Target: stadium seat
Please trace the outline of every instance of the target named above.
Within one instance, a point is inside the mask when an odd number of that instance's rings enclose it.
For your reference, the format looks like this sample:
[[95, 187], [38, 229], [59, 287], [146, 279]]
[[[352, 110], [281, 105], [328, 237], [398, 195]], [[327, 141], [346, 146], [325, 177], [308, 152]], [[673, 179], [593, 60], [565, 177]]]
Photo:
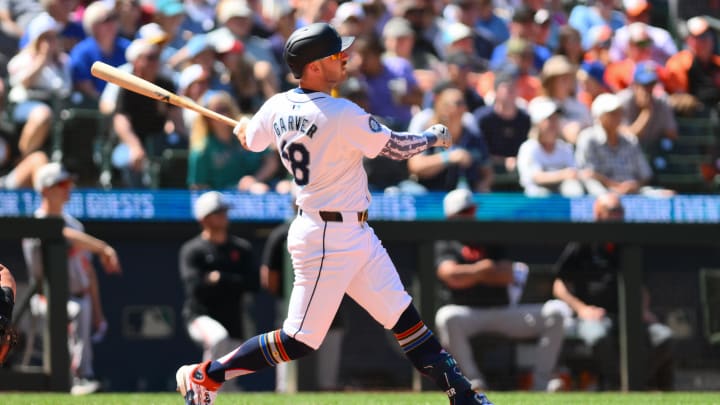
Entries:
[[60, 109], [52, 130], [51, 160], [56, 161], [61, 161], [70, 171], [78, 176], [76, 182], [79, 187], [95, 187], [99, 185], [100, 170], [103, 158], [102, 148], [107, 138], [109, 118], [95, 109], [71, 107]]
[[699, 193], [712, 191], [713, 187], [714, 168], [718, 145], [718, 126], [715, 120], [711, 118], [695, 118], [677, 117], [679, 138], [673, 142], [663, 141], [648, 157], [655, 174], [655, 184], [684, 193]]

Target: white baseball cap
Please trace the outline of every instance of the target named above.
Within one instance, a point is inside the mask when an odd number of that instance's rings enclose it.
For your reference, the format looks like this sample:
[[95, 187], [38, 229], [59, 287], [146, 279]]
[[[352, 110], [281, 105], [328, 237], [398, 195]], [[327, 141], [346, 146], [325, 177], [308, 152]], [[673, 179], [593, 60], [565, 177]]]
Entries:
[[143, 38], [139, 38], [132, 41], [125, 51], [125, 56], [127, 61], [131, 63], [137, 60], [137, 58], [148, 53], [158, 50], [158, 46], [154, 43], [147, 40]]
[[39, 167], [34, 174], [33, 184], [34, 188], [37, 192], [41, 192], [43, 189], [51, 187], [67, 180], [72, 180], [74, 177], [65, 168], [60, 162], [51, 162]]
[[472, 193], [470, 190], [463, 188], [459, 188], [449, 192], [443, 199], [443, 203], [444, 213], [446, 217], [450, 217], [459, 213], [468, 208], [475, 206], [475, 204], [472, 199]]
[[143, 25], [139, 28], [135, 38], [140, 38], [144, 39], [150, 43], [159, 44], [166, 42], [169, 38], [168, 34], [164, 31], [160, 25], [154, 22], [152, 22]]
[[458, 22], [454, 22], [445, 27], [443, 34], [444, 43], [447, 45], [453, 44], [455, 42], [463, 39], [472, 37], [472, 29], [466, 25], [462, 23]]
[[47, 13], [43, 12], [32, 19], [28, 25], [27, 31], [28, 35], [28, 43], [34, 43], [41, 36], [46, 33], [53, 31], [57, 32], [61, 29], [61, 25], [51, 16]]
[[620, 99], [615, 94], [607, 93], [603, 93], [596, 97], [592, 104], [591, 108], [593, 117], [597, 118], [606, 113], [612, 112], [622, 108], [622, 103]]
[[558, 112], [559, 108], [556, 102], [546, 97], [537, 97], [530, 102], [528, 106], [528, 112], [531, 118], [532, 124], [536, 125], [540, 123], [554, 114]]
[[187, 67], [182, 71], [178, 80], [178, 93], [184, 93], [192, 83], [196, 82], [204, 77], [204, 70], [202, 66], [198, 64], [194, 64]]
[[231, 207], [229, 204], [225, 202], [223, 195], [219, 192], [215, 191], [209, 191], [198, 197], [194, 204], [194, 217], [199, 221], [203, 219], [207, 216], [218, 211], [227, 210]]
[[239, 1], [235, 0], [233, 1], [225, 1], [220, 4], [217, 11], [217, 19], [220, 25], [224, 25], [227, 21], [234, 17], [252, 17], [253, 11], [245, 1]]
[[354, 18], [358, 20], [363, 20], [365, 17], [365, 13], [363, 9], [361, 4], [355, 2], [349, 1], [351, 2], [346, 2], [339, 5], [332, 20], [334, 25], [338, 25], [346, 21], [351, 18]]

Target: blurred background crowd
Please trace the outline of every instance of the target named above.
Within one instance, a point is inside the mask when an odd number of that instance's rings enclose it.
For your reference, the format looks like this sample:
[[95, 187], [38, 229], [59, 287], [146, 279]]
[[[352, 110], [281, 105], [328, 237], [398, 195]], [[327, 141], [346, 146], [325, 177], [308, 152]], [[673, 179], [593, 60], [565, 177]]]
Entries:
[[330, 21], [342, 35], [357, 36], [348, 67], [349, 79], [335, 92], [356, 102], [396, 131], [416, 131], [437, 122], [449, 127], [455, 144], [450, 150], [431, 150], [404, 163], [380, 159], [366, 162], [371, 191], [418, 193], [466, 188], [476, 192], [521, 191], [530, 196], [600, 194], [606, 191], [662, 196], [717, 190], [717, 108], [720, 97], [720, 63], [712, 4], [696, 4], [687, 17], [662, 0], [361, 0], [347, 1], [325, 0], [0, 0], [0, 101], [0, 189], [30, 188], [34, 169], [50, 161], [61, 161], [78, 176], [79, 187], [233, 189], [254, 193], [289, 192], [289, 181], [274, 150], [256, 155], [242, 150], [228, 126], [107, 84], [90, 74], [91, 63], [99, 60], [118, 67], [234, 118], [253, 114], [269, 96], [297, 85], [282, 59], [284, 40], [296, 28], [315, 21]]

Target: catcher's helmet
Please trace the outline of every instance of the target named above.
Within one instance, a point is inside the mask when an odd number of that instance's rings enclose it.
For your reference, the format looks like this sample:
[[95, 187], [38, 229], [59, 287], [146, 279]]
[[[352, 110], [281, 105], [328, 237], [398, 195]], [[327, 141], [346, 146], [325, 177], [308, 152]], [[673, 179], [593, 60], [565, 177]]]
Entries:
[[286, 42], [284, 52], [284, 58], [295, 78], [300, 78], [304, 68], [307, 64], [316, 60], [335, 54], [348, 48], [353, 42], [356, 37], [341, 37], [333, 27], [326, 23], [314, 23], [298, 29], [291, 34]]

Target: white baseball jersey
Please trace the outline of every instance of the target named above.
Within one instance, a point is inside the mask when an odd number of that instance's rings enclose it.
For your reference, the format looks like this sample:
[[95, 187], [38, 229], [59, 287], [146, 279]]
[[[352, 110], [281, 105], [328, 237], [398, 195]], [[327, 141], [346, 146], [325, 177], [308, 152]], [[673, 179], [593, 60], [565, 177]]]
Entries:
[[[251, 120], [246, 129], [246, 141], [251, 150], [261, 152], [273, 141], [277, 144], [283, 163], [300, 187], [296, 198], [300, 213], [289, 227], [287, 243], [294, 270], [294, 283], [289, 302], [288, 315], [283, 325], [285, 333], [313, 348], [318, 348], [323, 341], [345, 292], [384, 327], [390, 329], [411, 301], [384, 247], [371, 228], [357, 213], [367, 209], [371, 199], [367, 185], [367, 177], [362, 164], [363, 155], [372, 158], [382, 152], [391, 137], [391, 131], [349, 100], [334, 98], [325, 93], [296, 89], [276, 95], [267, 101]], [[318, 211], [334, 211], [342, 214], [342, 220], [326, 221], [321, 218]], [[428, 142], [422, 138], [416, 147], [421, 149]]]
[[373, 159], [383, 148], [390, 137], [390, 130], [352, 102], [320, 92], [305, 93], [298, 88], [271, 97], [253, 117], [246, 130], [248, 148], [259, 153], [274, 141], [281, 154], [283, 164], [294, 177], [299, 189], [296, 202], [300, 208], [309, 211], [362, 211], [368, 208], [371, 199], [367, 184], [367, 176], [362, 165], [363, 155]]

